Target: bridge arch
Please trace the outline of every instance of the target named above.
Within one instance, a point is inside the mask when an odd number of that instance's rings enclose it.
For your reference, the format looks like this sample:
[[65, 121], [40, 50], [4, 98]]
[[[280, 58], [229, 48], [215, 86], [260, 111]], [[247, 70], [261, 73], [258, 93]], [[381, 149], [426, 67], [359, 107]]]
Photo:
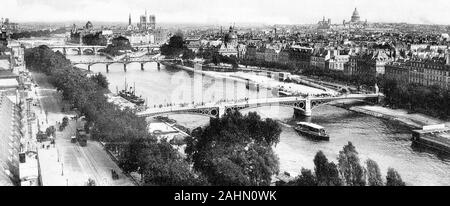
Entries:
[[58, 50], [61, 54], [62, 53], [64, 52], [64, 48], [52, 48], [53, 53], [54, 52], [58, 52]]
[[95, 53], [94, 49], [90, 48], [84, 48], [86, 49], [82, 49], [82, 54], [85, 55], [94, 55]]
[[140, 65], [141, 63], [142, 62], [128, 61], [125, 61], [121, 62], [121, 64], [130, 65], [135, 64], [136, 65]]

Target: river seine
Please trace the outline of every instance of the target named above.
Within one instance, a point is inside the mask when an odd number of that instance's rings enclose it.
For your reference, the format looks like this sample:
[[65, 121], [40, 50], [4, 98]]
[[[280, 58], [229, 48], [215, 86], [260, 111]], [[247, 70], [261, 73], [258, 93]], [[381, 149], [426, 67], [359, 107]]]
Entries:
[[[324, 152], [328, 159], [336, 163], [338, 154], [342, 147], [350, 141], [354, 144], [359, 154], [362, 165], [368, 157], [377, 161], [384, 177], [389, 166], [397, 170], [408, 185], [450, 185], [450, 157], [440, 155], [431, 151], [426, 151], [412, 147], [410, 128], [391, 122], [366, 115], [355, 113], [344, 109], [331, 106], [323, 106], [313, 110], [313, 116], [306, 120], [324, 126], [330, 135], [330, 142], [318, 142], [312, 141], [297, 134], [292, 127], [296, 121], [306, 121], [302, 119], [293, 119], [293, 109], [275, 106], [255, 109], [249, 111], [256, 111], [263, 117], [278, 119], [282, 125], [282, 132], [279, 144], [274, 148], [280, 159], [280, 172], [288, 171], [292, 174], [299, 174], [302, 167], [309, 169], [314, 169], [313, 159], [316, 153], [320, 150]], [[110, 72], [106, 73], [105, 65], [100, 64], [91, 66], [91, 71], [105, 73], [110, 83], [110, 90], [115, 93], [117, 89], [124, 89], [126, 80], [128, 87], [135, 85], [137, 94], [146, 98], [149, 106], [185, 103], [200, 102], [216, 102], [222, 99], [232, 100], [236, 99], [272, 97], [276, 93], [266, 89], [257, 90], [254, 86], [247, 90], [245, 83], [231, 80], [225, 80], [212, 77], [204, 76], [173, 68], [167, 68], [161, 64], [159, 70], [156, 63], [148, 63], [142, 72], [140, 64], [134, 63], [127, 66], [127, 72], [124, 72], [122, 64], [114, 64], [109, 67]], [[189, 115], [169, 115], [180, 124], [190, 128], [194, 128], [208, 123], [208, 117]], [[103, 57], [73, 56], [68, 56], [73, 60]], [[80, 65], [81, 68], [88, 68], [84, 65]]]

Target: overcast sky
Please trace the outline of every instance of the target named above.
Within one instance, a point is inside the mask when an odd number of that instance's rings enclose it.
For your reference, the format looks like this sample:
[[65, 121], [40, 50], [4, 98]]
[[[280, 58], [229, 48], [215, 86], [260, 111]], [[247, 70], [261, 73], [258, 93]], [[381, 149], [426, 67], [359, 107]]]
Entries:
[[128, 16], [131, 12], [133, 22], [137, 23], [139, 15], [143, 14], [147, 8], [149, 14], [155, 14], [157, 22], [196, 23], [230, 23], [234, 22], [278, 24], [295, 24], [316, 23], [324, 17], [331, 18], [333, 23], [341, 23], [344, 19], [349, 20], [354, 8], [357, 7], [362, 20], [366, 19], [370, 22], [400, 22], [434, 24], [450, 24], [450, 0], [0, 0], [0, 16], [7, 17], [16, 22], [45, 21], [66, 21], [81, 20], [121, 22], [128, 22]]

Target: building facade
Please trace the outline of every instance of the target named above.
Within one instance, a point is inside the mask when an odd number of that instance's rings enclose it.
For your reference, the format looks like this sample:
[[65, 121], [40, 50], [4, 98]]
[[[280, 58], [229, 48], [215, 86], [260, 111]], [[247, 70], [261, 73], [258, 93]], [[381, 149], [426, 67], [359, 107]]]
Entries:
[[139, 31], [144, 31], [155, 30], [156, 28], [156, 16], [154, 15], [149, 15], [148, 16], [147, 11], [145, 11], [145, 14], [140, 16], [138, 26]]
[[349, 56], [347, 51], [345, 51], [337, 49], [338, 50], [332, 50], [331, 53], [330, 58], [328, 61], [328, 69], [338, 71], [344, 71], [344, 66], [349, 60]]
[[321, 30], [326, 30], [331, 28], [331, 20], [330, 18], [327, 20], [326, 21], [324, 16], [323, 19], [323, 20], [318, 22], [317, 26], [318, 26], [317, 28]]
[[348, 62], [344, 63], [344, 74], [348, 76], [351, 76], [357, 74], [357, 68], [358, 56], [356, 55], [350, 55], [349, 58]]
[[20, 141], [21, 138], [19, 132], [20, 130], [19, 126], [18, 109], [14, 102], [9, 99], [5, 94], [0, 91], [0, 169], [0, 173], [3, 173], [10, 178], [10, 180], [16, 184], [20, 180], [19, 173], [19, 163]]
[[444, 89], [450, 89], [450, 59], [447, 54], [446, 59], [439, 58], [433, 59], [414, 59], [402, 62], [398, 61], [386, 65], [386, 77], [390, 79], [395, 80], [400, 83], [411, 83], [418, 84], [424, 86], [431, 86], [435, 85], [440, 87]]
[[314, 68], [322, 69], [326, 69], [326, 63], [330, 58], [330, 54], [329, 50], [323, 49], [318, 49], [314, 51], [314, 52], [311, 56], [311, 60], [310, 65]]

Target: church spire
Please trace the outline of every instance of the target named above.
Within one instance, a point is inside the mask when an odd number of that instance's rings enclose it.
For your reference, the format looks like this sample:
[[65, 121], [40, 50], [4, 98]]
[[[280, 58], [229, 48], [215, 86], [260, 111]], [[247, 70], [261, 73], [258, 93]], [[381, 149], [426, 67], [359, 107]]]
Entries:
[[129, 25], [133, 24], [132, 23], [131, 17], [131, 13], [129, 13]]

